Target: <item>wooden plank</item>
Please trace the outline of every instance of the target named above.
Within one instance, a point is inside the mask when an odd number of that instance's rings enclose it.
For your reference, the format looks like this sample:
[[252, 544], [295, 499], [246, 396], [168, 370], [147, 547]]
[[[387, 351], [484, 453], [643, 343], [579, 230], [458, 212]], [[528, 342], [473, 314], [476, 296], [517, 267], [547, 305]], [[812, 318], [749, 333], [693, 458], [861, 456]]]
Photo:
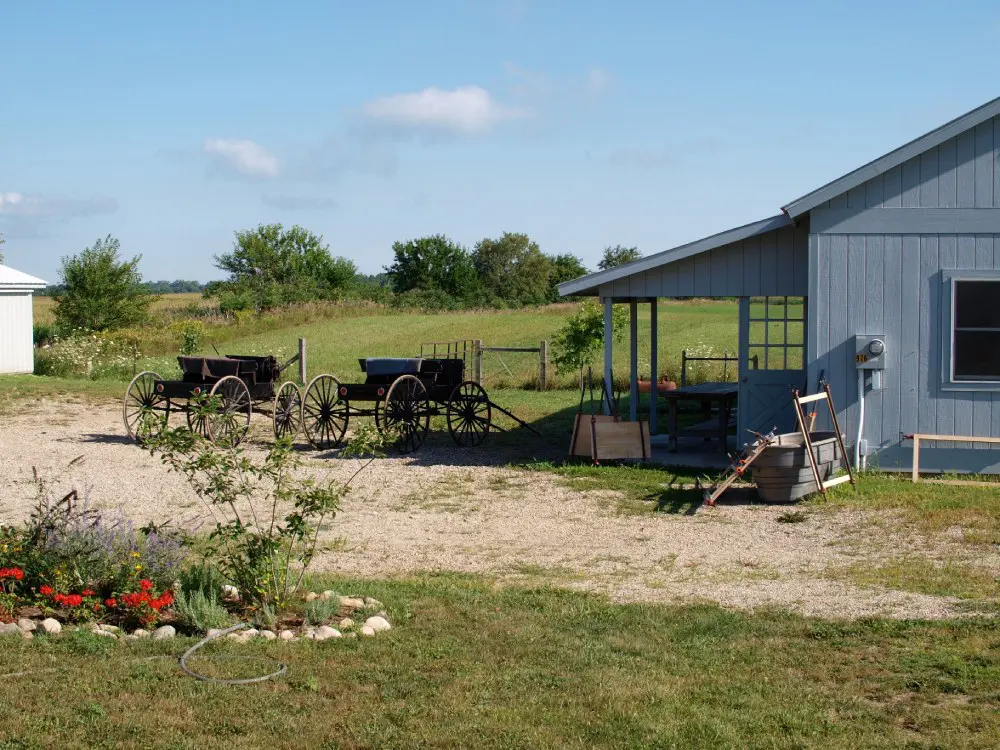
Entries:
[[[828, 380], [832, 378], [830, 344], [830, 237], [825, 235], [810, 237], [810, 242], [815, 244], [814, 270], [810, 280], [811, 286], [809, 305], [811, 311], [807, 339], [814, 342], [813, 356], [809, 359], [815, 362], [816, 372], [812, 374], [818, 378], [820, 370]], [[820, 424], [826, 425], [826, 416], [822, 415]]]
[[[865, 273], [866, 291], [864, 301], [865, 333], [885, 334], [884, 317], [884, 237], [880, 235], [865, 236]], [[891, 439], [892, 435], [883, 433], [883, 404], [884, 390], [871, 390], [868, 395], [866, 423], [870, 426], [866, 431], [870, 446], [881, 448], [885, 440]]]
[[760, 247], [760, 295], [776, 295], [778, 287], [778, 262], [775, 232], [771, 232], [759, 237]]
[[921, 286], [920, 281], [920, 238], [915, 236], [902, 236], [901, 285], [902, 300], [901, 333], [899, 345], [901, 349], [900, 376], [900, 430], [907, 433], [917, 432], [919, 373], [919, 300]]
[[993, 444], [1000, 444], [1000, 436], [953, 435], [935, 434], [915, 433], [906, 437], [925, 441], [952, 441], [977, 442]]
[[[845, 385], [849, 390], [849, 396], [842, 401], [838, 399], [837, 403], [844, 405], [850, 404], [850, 410], [853, 415], [849, 434], [854, 438], [857, 433], [857, 421], [860, 411], [860, 403], [857, 391], [857, 373], [849, 347], [853, 346], [853, 335], [860, 333], [879, 333], [879, 331], [868, 331], [865, 320], [866, 306], [865, 300], [869, 290], [866, 281], [865, 243], [867, 239], [863, 236], [848, 236], [847, 294], [847, 325], [845, 341], [848, 356], [844, 357], [850, 369], [849, 375], [845, 381]], [[870, 440], [868, 435], [871, 423], [866, 412], [863, 438]], [[870, 403], [866, 396], [865, 407]]]
[[994, 198], [993, 194], [994, 176], [994, 150], [993, 127], [992, 121], [987, 121], [977, 126], [974, 131], [975, 143], [975, 207], [992, 207]]
[[842, 476], [827, 480], [823, 482], [823, 486], [824, 490], [842, 484], [852, 481], [852, 477], [849, 475], [842, 475]]
[[821, 392], [807, 396], [801, 397], [798, 399], [801, 404], [806, 404], [811, 403], [817, 401], [825, 400], [826, 396], [825, 392]]
[[902, 164], [902, 207], [907, 208], [916, 208], [920, 206], [920, 163], [919, 158], [914, 158], [907, 161]]
[[884, 271], [883, 310], [883, 319], [887, 341], [895, 342], [893, 346], [888, 347], [886, 355], [886, 369], [883, 374], [886, 389], [883, 395], [882, 431], [884, 440], [891, 443], [897, 440], [900, 433], [900, 401], [902, 349], [902, 240], [900, 235], [890, 235], [883, 238]]
[[794, 231], [790, 228], [785, 228], [772, 233], [775, 239], [776, 259], [776, 268], [774, 294], [781, 295], [797, 296], [794, 262]]
[[677, 287], [676, 296], [685, 297], [689, 297], [694, 294], [695, 282], [695, 268], [694, 259], [688, 258], [677, 265]]
[[902, 207], [902, 166], [895, 166], [883, 174], [883, 208]]
[[919, 206], [924, 207], [938, 207], [939, 175], [939, 155], [936, 147], [920, 155], [919, 160], [920, 166]]
[[810, 242], [811, 234], [807, 225], [802, 224], [792, 229], [792, 234], [794, 274], [793, 279], [794, 296], [809, 296], [809, 290], [813, 275], [810, 272]]
[[[973, 393], [954, 393], [954, 428], [957, 433], [964, 435], [973, 434], [974, 430], [974, 409], [975, 397]], [[956, 268], [963, 270], [976, 269], [976, 241], [974, 236], [966, 235], [958, 235], [957, 240], [958, 250]], [[966, 449], [973, 448], [970, 443], [956, 443], [955, 448]], [[972, 165], [970, 160], [968, 167]]]
[[811, 230], [815, 233], [840, 234], [875, 234], [898, 233], [916, 234], [967, 233], [1000, 233], [1000, 208], [921, 208], [874, 208], [857, 211], [849, 210], [817, 209], [811, 216]]
[[958, 197], [957, 206], [961, 208], [971, 208], [976, 206], [975, 188], [975, 132], [970, 130], [957, 136], [957, 191]]
[[935, 328], [935, 323], [938, 318], [938, 286], [935, 280], [938, 269], [938, 239], [936, 235], [920, 236], [919, 300], [918, 341], [917, 345], [918, 357], [918, 371], [917, 430], [921, 432], [933, 432], [936, 428], [936, 405], [934, 401], [939, 382], [938, 367], [940, 356], [938, 345], [940, 334]]
[[744, 241], [743, 245], [744, 259], [743, 263], [744, 271], [744, 282], [743, 295], [748, 296], [760, 295], [761, 285], [761, 260], [760, 237], [754, 237]]
[[[955, 427], [955, 398], [953, 393], [939, 389], [936, 398], [937, 422], [937, 429], [945, 433], [953, 431]], [[944, 235], [939, 238], [939, 269], [955, 269], [957, 261], [957, 237], [953, 235]], [[945, 297], [941, 282], [934, 278], [931, 283], [938, 287], [939, 300], [937, 322], [939, 334], [938, 339], [939, 347], [941, 343], [941, 337], [947, 335], [951, 322], [951, 315]], [[938, 379], [943, 376], [946, 352], [942, 350], [938, 370]], [[953, 448], [950, 444], [942, 447]]]
[[952, 138], [939, 146], [939, 165], [938, 198], [937, 205], [942, 208], [957, 208], [957, 140]]
[[878, 175], [866, 183], [865, 188], [865, 208], [881, 208], [884, 200], [884, 175]]
[[854, 433], [856, 429], [857, 398], [855, 393], [857, 376], [853, 359], [845, 356], [838, 356], [838, 348], [852, 337], [854, 332], [849, 330], [849, 292], [848, 288], [849, 258], [848, 237], [843, 235], [832, 235], [830, 239], [828, 336], [831, 350], [829, 364], [826, 377], [832, 387], [834, 400], [842, 413], [847, 424], [854, 424], [854, 429], [848, 427], [849, 433]]
[[712, 271], [710, 279], [710, 292], [713, 297], [729, 296], [732, 294], [728, 291], [728, 275], [727, 254], [730, 249], [728, 245], [726, 247], [713, 250], [710, 253]]
[[911, 478], [914, 483], [919, 482], [919, 466], [920, 444], [920, 437], [914, 435], [913, 442], [912, 473]]
[[710, 255], [707, 252], [694, 257], [695, 270], [694, 273], [694, 287], [692, 294], [698, 297], [707, 297], [711, 296], [711, 281], [712, 267]]

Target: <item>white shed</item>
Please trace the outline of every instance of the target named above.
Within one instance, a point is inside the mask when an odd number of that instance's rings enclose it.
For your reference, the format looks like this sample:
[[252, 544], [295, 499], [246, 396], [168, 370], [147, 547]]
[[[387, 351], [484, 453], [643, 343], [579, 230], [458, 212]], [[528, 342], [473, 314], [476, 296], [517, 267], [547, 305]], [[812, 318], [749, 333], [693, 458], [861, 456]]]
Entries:
[[0, 374], [21, 373], [30, 373], [34, 371], [33, 320], [32, 291], [46, 287], [45, 281], [0, 264]]

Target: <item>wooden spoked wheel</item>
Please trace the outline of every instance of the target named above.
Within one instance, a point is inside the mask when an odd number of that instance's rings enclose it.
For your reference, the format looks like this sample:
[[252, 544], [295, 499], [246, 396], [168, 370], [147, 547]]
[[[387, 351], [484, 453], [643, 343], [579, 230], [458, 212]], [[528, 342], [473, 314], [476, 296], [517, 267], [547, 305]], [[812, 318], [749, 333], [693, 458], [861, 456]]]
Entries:
[[206, 412], [197, 405], [192, 406], [192, 399], [189, 399], [186, 411], [186, 419], [189, 430], [207, 439], [210, 439], [208, 427], [208, 416]]
[[491, 425], [491, 404], [484, 388], [474, 381], [464, 381], [454, 388], [447, 403], [446, 410], [448, 429], [454, 441], [460, 446], [469, 447], [478, 445], [484, 441], [488, 435]]
[[131, 439], [138, 441], [159, 435], [168, 425], [170, 402], [156, 391], [156, 382], [163, 380], [157, 373], [150, 371], [142, 371], [134, 377], [127, 388], [123, 404], [123, 417], [128, 434]]
[[208, 414], [206, 418], [208, 438], [216, 443], [229, 446], [239, 445], [249, 429], [252, 411], [252, 404], [248, 387], [239, 377], [230, 375], [222, 378], [214, 385], [210, 393], [210, 398], [217, 401], [216, 409]]
[[294, 438], [299, 432], [302, 422], [302, 392], [296, 383], [289, 381], [281, 385], [275, 397], [273, 413], [273, 422], [274, 434], [277, 439], [288, 437]]
[[430, 415], [430, 404], [426, 387], [419, 379], [412, 375], [404, 375], [394, 381], [385, 397], [384, 410], [381, 416], [381, 430], [396, 434], [396, 448], [403, 453], [409, 453], [415, 451], [422, 445], [429, 429]]
[[323, 374], [315, 377], [309, 384], [302, 400], [302, 425], [309, 441], [316, 449], [327, 450], [340, 445], [346, 432], [349, 420], [349, 403], [341, 398], [339, 391], [341, 384], [333, 375]]

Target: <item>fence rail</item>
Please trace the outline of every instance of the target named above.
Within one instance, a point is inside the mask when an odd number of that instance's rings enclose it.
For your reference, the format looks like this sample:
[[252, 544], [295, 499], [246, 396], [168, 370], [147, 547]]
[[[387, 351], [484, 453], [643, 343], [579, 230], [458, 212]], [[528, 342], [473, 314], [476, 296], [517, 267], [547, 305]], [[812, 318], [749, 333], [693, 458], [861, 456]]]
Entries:
[[[730, 362], [738, 363], [739, 357], [735, 354], [731, 356], [725, 350], [722, 357], [711, 357], [689, 356], [686, 350], [682, 350], [681, 365], [681, 386], [687, 386], [688, 362], [723, 362], [723, 381], [728, 381], [728, 370]], [[758, 355], [754, 355], [748, 360], [753, 370], [758, 370]]]
[[[465, 339], [461, 340], [440, 342], [425, 342], [420, 345], [420, 357], [439, 357], [462, 359], [468, 371], [471, 357], [472, 371], [472, 380], [482, 385], [484, 376], [483, 357], [484, 353], [538, 353], [538, 379], [540, 389], [545, 390], [549, 385], [548, 341], [542, 340], [537, 347], [517, 347], [487, 346], [479, 339]], [[499, 361], [509, 375], [514, 376], [502, 358], [498, 356]]]

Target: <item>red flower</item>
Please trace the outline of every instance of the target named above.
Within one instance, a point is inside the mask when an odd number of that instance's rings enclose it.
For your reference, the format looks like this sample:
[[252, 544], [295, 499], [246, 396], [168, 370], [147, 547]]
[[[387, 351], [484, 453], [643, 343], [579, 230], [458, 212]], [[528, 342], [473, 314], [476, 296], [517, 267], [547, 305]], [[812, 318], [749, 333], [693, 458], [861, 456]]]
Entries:
[[95, 593], [95, 591], [91, 589], [87, 588], [88, 589], [85, 589], [81, 592], [83, 597], [93, 596]]
[[110, 608], [114, 608], [117, 607], [117, 603], [116, 599], [112, 598], [109, 598], [105, 601], [105, 605]]
[[152, 582], [148, 579], [144, 579], [140, 581], [140, 588], [144, 591], [148, 591], [152, 590], [154, 586]]
[[49, 596], [53, 594], [53, 590], [51, 586], [47, 585], [44, 585], [39, 588], [39, 593], [46, 596]]

